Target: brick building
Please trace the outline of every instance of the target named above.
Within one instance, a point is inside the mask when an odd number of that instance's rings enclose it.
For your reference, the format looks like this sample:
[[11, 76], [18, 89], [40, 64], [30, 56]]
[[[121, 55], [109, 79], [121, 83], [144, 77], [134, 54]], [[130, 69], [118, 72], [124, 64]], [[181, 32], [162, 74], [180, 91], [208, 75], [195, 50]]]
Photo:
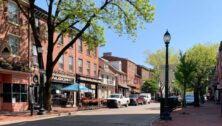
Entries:
[[[29, 23], [21, 12], [16, 4], [13, 0], [4, 1], [4, 2], [0, 9], [0, 28], [1, 26], [0, 35], [0, 102], [0, 110], [21, 111], [28, 109], [28, 90], [30, 85], [33, 84], [32, 79], [34, 75], [39, 73], [37, 57], [37, 53], [36, 49], [32, 35], [31, 27], [28, 25]], [[85, 40], [81, 38], [70, 48], [65, 52], [59, 60], [54, 69], [51, 88], [53, 94], [59, 94], [64, 93], [60, 90], [64, 87], [72, 84], [76, 82], [93, 90], [93, 96], [97, 98], [97, 88], [100, 81], [98, 78], [98, 48], [96, 48], [92, 51], [88, 50], [85, 44]], [[43, 62], [46, 66], [47, 46], [47, 27], [46, 22], [47, 16], [47, 12], [40, 8], [36, 6], [36, 23], [37, 29], [39, 33], [43, 49]], [[54, 47], [53, 57], [55, 57], [62, 48], [63, 46], [67, 44], [72, 37], [72, 33], [61, 36], [58, 42]], [[38, 98], [39, 86], [34, 86], [35, 101], [38, 102]], [[4, 52], [10, 52], [10, 57], [4, 55]], [[25, 5], [29, 5], [23, 1]], [[55, 36], [59, 35], [55, 32]], [[77, 30], [75, 29], [69, 29], [72, 30]]]
[[127, 79], [127, 84], [130, 88], [131, 93], [140, 93], [141, 83], [141, 75], [140, 77], [137, 73], [137, 64], [136, 64], [130, 60], [125, 58], [123, 58], [112, 56], [112, 54], [110, 53], [104, 53], [103, 58], [110, 61], [112, 64], [112, 62], [116, 62], [120, 61], [121, 63], [121, 70], [126, 73]]
[[99, 98], [108, 98], [111, 94], [115, 93], [116, 81], [116, 76], [117, 76], [113, 70], [114, 69], [112, 65], [110, 65], [108, 61], [102, 58], [99, 58], [99, 77], [101, 80], [102, 81], [101, 84], [98, 89], [99, 91]]

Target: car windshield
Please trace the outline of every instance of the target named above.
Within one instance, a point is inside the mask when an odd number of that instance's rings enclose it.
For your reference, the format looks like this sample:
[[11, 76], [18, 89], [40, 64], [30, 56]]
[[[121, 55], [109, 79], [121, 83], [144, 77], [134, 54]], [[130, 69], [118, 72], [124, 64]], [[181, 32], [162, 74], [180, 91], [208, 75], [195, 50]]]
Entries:
[[140, 95], [140, 97], [146, 98], [146, 96], [144, 95]]
[[121, 96], [119, 95], [112, 95], [109, 97], [114, 98], [119, 98]]
[[129, 98], [137, 98], [139, 96], [137, 95], [130, 95]]

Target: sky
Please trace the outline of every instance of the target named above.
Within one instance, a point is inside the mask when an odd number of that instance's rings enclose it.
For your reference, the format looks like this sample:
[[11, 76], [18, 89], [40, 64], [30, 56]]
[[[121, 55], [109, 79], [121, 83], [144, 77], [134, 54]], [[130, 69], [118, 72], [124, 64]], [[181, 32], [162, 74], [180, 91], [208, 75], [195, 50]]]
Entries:
[[[201, 43], [219, 43], [222, 39], [222, 0], [151, 0], [151, 3], [156, 7], [155, 16], [155, 20], [151, 23], [145, 24], [146, 30], [138, 30], [137, 35], [136, 42], [133, 42], [125, 36], [119, 37], [114, 31], [105, 29], [105, 37], [107, 42], [105, 46], [101, 47], [99, 51], [100, 56], [102, 56], [104, 52], [112, 52], [112, 55], [129, 59], [138, 64], [146, 66], [150, 68], [151, 66], [145, 62], [147, 54], [145, 53], [148, 49], [151, 53], [155, 53], [159, 49], [165, 48], [165, 45], [163, 41], [163, 36], [167, 29], [171, 35], [171, 39], [169, 47], [179, 50], [185, 51], [187, 50], [196, 44]], [[44, 7], [39, 2], [43, 0], [37, 0], [37, 6]]]

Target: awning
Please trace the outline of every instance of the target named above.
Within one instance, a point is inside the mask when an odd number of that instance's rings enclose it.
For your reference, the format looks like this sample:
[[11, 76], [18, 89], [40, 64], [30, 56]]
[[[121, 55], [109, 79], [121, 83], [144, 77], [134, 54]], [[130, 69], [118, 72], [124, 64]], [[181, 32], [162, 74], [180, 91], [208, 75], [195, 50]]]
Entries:
[[77, 83], [75, 83], [73, 84], [68, 86], [61, 89], [61, 90], [66, 91], [74, 91], [87, 92], [92, 92], [94, 91], [90, 89]]
[[118, 86], [121, 86], [119, 87], [130, 89], [128, 88], [131, 88], [126, 85], [122, 84], [118, 84]]

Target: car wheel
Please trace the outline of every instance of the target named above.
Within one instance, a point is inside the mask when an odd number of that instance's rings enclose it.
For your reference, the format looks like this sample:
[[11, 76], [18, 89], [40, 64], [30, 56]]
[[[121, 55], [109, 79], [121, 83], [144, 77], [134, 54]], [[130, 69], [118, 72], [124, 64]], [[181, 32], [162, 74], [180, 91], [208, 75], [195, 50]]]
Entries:
[[125, 107], [128, 107], [128, 103], [127, 104], [126, 102]]
[[118, 101], [117, 106], [117, 108], [120, 108], [120, 103]]

